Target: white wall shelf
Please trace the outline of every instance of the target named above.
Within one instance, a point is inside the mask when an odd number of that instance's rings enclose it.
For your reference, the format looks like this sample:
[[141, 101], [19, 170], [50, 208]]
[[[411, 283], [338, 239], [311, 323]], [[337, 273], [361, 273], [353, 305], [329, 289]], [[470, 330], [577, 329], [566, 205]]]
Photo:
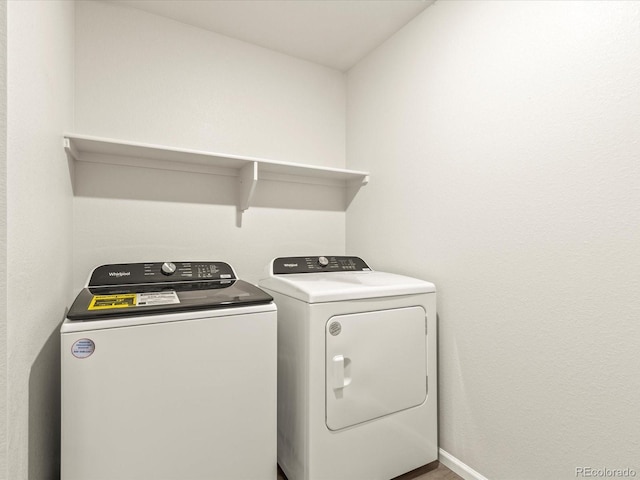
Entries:
[[361, 187], [368, 183], [370, 175], [366, 172], [282, 162], [258, 158], [184, 149], [75, 134], [64, 134], [63, 142], [64, 148], [70, 160], [113, 164], [118, 165], [212, 174], [235, 177], [238, 184], [238, 194], [237, 205], [240, 213], [250, 207], [257, 183], [262, 180], [282, 181], [343, 187], [347, 190], [345, 210]]

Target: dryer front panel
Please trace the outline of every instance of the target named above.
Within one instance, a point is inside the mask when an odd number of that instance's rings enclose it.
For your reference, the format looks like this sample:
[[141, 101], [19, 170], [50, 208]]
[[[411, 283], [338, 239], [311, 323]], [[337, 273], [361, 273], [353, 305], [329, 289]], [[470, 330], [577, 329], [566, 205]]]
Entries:
[[337, 430], [381, 417], [422, 404], [426, 398], [426, 312], [421, 306], [334, 316], [330, 318], [325, 327], [326, 424], [330, 430]]

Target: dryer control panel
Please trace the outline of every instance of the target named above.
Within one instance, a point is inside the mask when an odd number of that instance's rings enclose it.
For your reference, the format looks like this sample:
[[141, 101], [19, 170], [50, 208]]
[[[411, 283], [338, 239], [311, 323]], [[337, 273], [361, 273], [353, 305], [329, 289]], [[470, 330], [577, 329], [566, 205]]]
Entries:
[[169, 283], [195, 281], [208, 281], [235, 280], [236, 276], [231, 266], [223, 262], [151, 262], [146, 263], [112, 264], [99, 266], [93, 270], [88, 286], [104, 286], [134, 284], [163, 283]]
[[281, 257], [273, 260], [272, 269], [274, 275], [305, 273], [332, 272], [347, 272], [370, 271], [370, 268], [361, 258], [352, 256], [310, 256], [306, 257]]

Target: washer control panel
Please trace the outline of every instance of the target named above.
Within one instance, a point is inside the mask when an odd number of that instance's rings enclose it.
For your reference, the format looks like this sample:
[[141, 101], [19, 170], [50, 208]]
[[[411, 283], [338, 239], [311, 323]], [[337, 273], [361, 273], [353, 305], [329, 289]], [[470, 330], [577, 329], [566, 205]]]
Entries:
[[236, 276], [231, 266], [223, 262], [158, 262], [102, 265], [93, 270], [88, 286], [99, 286], [169, 282], [204, 281], [235, 280]]
[[346, 272], [369, 271], [371, 270], [367, 264], [359, 257], [347, 256], [311, 256], [307, 257], [282, 257], [274, 259], [272, 266], [273, 274], [277, 275], [301, 273], [336, 272]]

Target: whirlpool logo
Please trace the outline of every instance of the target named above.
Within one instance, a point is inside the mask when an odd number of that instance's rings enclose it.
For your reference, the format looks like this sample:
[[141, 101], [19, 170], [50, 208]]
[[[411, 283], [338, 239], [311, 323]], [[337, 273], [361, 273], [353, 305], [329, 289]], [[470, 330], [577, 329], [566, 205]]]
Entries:
[[299, 265], [296, 263], [286, 263], [288, 264], [282, 264], [286, 267], [291, 268], [297, 267]]
[[121, 271], [123, 272], [109, 272], [108, 275], [112, 277], [116, 277], [118, 278], [131, 275], [131, 272], [127, 272]]

